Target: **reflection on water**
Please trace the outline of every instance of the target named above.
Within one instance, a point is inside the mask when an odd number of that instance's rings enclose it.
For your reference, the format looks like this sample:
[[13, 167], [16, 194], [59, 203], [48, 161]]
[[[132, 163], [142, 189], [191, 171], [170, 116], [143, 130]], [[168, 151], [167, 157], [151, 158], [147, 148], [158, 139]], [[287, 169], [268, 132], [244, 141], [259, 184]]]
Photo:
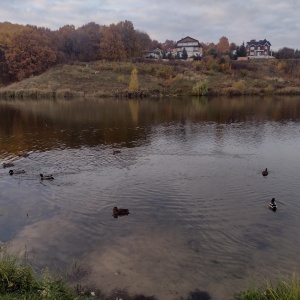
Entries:
[[[80, 101], [0, 101], [0, 162], [14, 161], [15, 167], [26, 170], [25, 174], [9, 176], [8, 169], [0, 169], [0, 240], [4, 241], [15, 235], [13, 249], [34, 249], [37, 264], [69, 267], [74, 259], [84, 262], [91, 270], [83, 280], [98, 283], [107, 292], [117, 287], [128, 287], [131, 292], [154, 295], [159, 299], [184, 299], [197, 293], [216, 300], [228, 297], [248, 283], [249, 278], [270, 277], [299, 270], [300, 260], [298, 253], [300, 238], [298, 233], [300, 211], [297, 162], [300, 158], [300, 98], [268, 98], [254, 97], [248, 98], [187, 99], [129, 100], [108, 99]], [[114, 219], [112, 212], [114, 206], [130, 209], [130, 215]], [[276, 214], [268, 209], [268, 203], [274, 196], [278, 205]], [[40, 181], [39, 173], [54, 174], [54, 181]], [[17, 158], [19, 151], [31, 151], [28, 158]], [[267, 167], [270, 175], [263, 177], [261, 173]], [[114, 155], [113, 150], [121, 151]]]

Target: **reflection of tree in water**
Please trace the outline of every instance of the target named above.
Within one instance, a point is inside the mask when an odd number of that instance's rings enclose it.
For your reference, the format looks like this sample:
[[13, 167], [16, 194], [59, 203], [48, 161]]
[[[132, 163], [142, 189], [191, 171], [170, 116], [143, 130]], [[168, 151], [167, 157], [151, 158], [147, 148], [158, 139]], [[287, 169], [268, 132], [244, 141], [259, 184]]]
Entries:
[[77, 285], [76, 290], [77, 294], [81, 296], [83, 295], [87, 296], [91, 296], [91, 294], [93, 295], [93, 299], [98, 300], [117, 300], [115, 299], [124, 300], [158, 300], [156, 297], [152, 296], [146, 296], [141, 294], [131, 295], [130, 294], [126, 289], [115, 289], [111, 292], [108, 294], [104, 294], [101, 290], [89, 287], [85, 288], [79, 285]]
[[[198, 290], [197, 288], [195, 291], [190, 292], [187, 298], [185, 299], [188, 300], [211, 300], [211, 298], [209, 294], [207, 292]], [[181, 298], [181, 300], [186, 300], [183, 298]]]
[[[297, 122], [300, 118], [300, 103], [296, 98], [286, 97], [267, 98], [259, 97], [229, 98], [220, 98], [204, 100], [196, 98], [180, 99], [136, 100], [114, 99], [74, 100], [70, 101], [64, 100], [44, 100], [0, 101], [0, 139], [4, 141], [3, 146], [6, 152], [15, 153], [22, 150], [43, 150], [42, 147], [49, 149], [64, 147], [71, 148], [76, 148], [84, 146], [94, 147], [99, 145], [110, 146], [135, 147], [147, 143], [151, 134], [154, 125], [160, 125], [164, 126], [175, 122], [186, 123], [213, 122], [219, 124], [238, 123], [248, 121], [261, 124], [265, 120], [278, 121], [288, 120]], [[32, 145], [40, 142], [39, 149], [32, 149]]]
[[[85, 295], [87, 296], [91, 295], [91, 290], [95, 291], [93, 293], [96, 299], [117, 300], [115, 299], [130, 300], [159, 300], [154, 296], [146, 296], [141, 294], [131, 295], [130, 294], [126, 289], [115, 289], [107, 295], [106, 295], [100, 290], [88, 288], [88, 289], [81, 288], [79, 291], [77, 286], [77, 293], [81, 295]], [[180, 297], [181, 300], [211, 300], [210, 296], [207, 292], [197, 289], [191, 292], [190, 292], [187, 298], [184, 298]], [[164, 299], [159, 299], [162, 300]]]

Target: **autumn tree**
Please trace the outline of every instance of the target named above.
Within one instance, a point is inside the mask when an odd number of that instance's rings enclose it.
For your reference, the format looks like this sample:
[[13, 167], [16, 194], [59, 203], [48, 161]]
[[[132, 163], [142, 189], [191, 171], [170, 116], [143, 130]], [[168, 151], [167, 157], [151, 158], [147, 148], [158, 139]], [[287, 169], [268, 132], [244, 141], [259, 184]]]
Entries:
[[121, 34], [119, 27], [114, 24], [111, 24], [111, 25], [105, 28], [103, 32], [103, 37], [100, 46], [100, 58], [105, 59], [117, 61], [118, 60], [122, 60], [126, 58], [126, 54]]
[[279, 49], [277, 53], [276, 54], [276, 58], [279, 59], [291, 59], [295, 57], [295, 50], [291, 48], [286, 47], [282, 47], [284, 48]]
[[1, 23], [0, 21], [0, 46], [4, 47], [8, 45], [14, 35], [28, 29], [28, 27], [26, 26], [15, 24], [13, 24], [9, 22], [5, 22]]
[[44, 71], [51, 65], [56, 61], [56, 57], [55, 52], [51, 47], [51, 40], [48, 35], [44, 32], [40, 32], [32, 27], [27, 30], [22, 32], [15, 35], [12, 40], [5, 52], [5, 58], [8, 69], [10, 74], [20, 81], [25, 78], [31, 75], [35, 75], [40, 73]]
[[3, 82], [7, 81], [8, 79], [8, 67], [5, 60], [5, 51], [0, 45], [0, 81]]
[[233, 52], [234, 51], [237, 49], [237, 45], [233, 42], [231, 42], [229, 46], [229, 51]]
[[58, 34], [60, 35], [61, 39], [61, 47], [62, 51], [66, 57], [67, 61], [69, 59], [74, 59], [75, 57], [74, 42], [75, 30], [75, 26], [73, 25], [66, 25], [60, 28], [59, 27]]
[[229, 42], [227, 37], [223, 36], [224, 37], [221, 37], [217, 45], [216, 44], [217, 51], [218, 53], [223, 54], [227, 52], [229, 52]]
[[100, 25], [97, 24], [93, 22], [91, 22], [77, 29], [76, 31], [83, 34], [85, 37], [86, 42], [82, 45], [82, 59], [86, 61], [90, 61], [98, 59], [100, 43], [101, 41], [102, 35], [100, 31]]
[[216, 45], [213, 43], [202, 43], [203, 49], [203, 56], [208, 55], [216, 54]]
[[138, 71], [136, 67], [134, 67], [131, 73], [131, 78], [128, 90], [130, 91], [128, 92], [137, 92], [139, 89], [139, 85], [138, 78], [137, 73], [138, 75]]
[[147, 33], [136, 30], [137, 43], [140, 55], [145, 51], [150, 49], [151, 45], [151, 39]]
[[138, 55], [140, 50], [139, 47], [136, 33], [134, 29], [134, 27], [131, 21], [126, 21], [118, 23], [117, 25], [120, 29], [120, 32], [126, 55], [127, 58], [131, 58]]
[[162, 46], [161, 43], [160, 43], [156, 40], [152, 40], [151, 43], [151, 48], [155, 49], [156, 48], [160, 48], [161, 50]]
[[168, 38], [162, 45], [161, 51], [162, 49], [165, 52], [169, 51], [167, 50], [170, 49], [174, 49], [176, 44], [176, 42], [172, 40], [168, 40]]

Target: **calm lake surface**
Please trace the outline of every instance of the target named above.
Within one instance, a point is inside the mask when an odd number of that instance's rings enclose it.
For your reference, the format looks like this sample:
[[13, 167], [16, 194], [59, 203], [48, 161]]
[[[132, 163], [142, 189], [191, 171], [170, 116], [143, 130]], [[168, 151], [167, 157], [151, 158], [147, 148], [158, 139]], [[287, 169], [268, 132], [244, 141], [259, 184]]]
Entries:
[[[133, 100], [101, 99], [93, 100], [48, 100], [0, 101], [0, 163], [14, 160], [15, 169], [24, 169], [26, 174], [9, 176], [7, 169], [0, 168], [0, 242], [14, 238], [10, 246], [11, 251], [22, 251], [26, 248], [32, 255], [37, 267], [52, 266], [69, 269], [75, 260], [85, 268], [81, 283], [94, 283], [107, 292], [117, 287], [126, 288], [133, 294], [153, 295], [160, 300], [190, 299], [197, 290], [209, 299], [229, 299], [240, 289], [246, 287], [253, 281], [299, 272], [300, 262], [300, 198], [299, 176], [300, 154], [300, 97], [286, 98], [249, 97], [245, 98]], [[114, 206], [130, 209], [131, 215], [113, 219], [112, 210]], [[53, 174], [55, 180], [40, 182], [39, 173]], [[275, 213], [267, 208], [272, 196], [276, 199], [278, 209]], [[30, 151], [29, 157], [20, 159], [17, 155], [21, 151]], [[267, 167], [270, 175], [263, 177], [261, 173]], [[119, 154], [113, 155], [113, 149], [122, 150]]]

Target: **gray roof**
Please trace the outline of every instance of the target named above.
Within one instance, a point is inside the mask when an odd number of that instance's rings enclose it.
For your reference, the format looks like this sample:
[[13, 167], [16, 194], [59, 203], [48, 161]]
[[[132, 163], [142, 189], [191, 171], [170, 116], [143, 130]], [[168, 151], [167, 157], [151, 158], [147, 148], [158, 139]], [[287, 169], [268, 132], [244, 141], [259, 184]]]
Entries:
[[246, 43], [246, 46], [255, 46], [266, 45], [266, 44], [270, 46], [271, 46], [271, 43], [265, 39], [263, 40], [258, 40], [260, 41], [252, 40], [251, 41]]

